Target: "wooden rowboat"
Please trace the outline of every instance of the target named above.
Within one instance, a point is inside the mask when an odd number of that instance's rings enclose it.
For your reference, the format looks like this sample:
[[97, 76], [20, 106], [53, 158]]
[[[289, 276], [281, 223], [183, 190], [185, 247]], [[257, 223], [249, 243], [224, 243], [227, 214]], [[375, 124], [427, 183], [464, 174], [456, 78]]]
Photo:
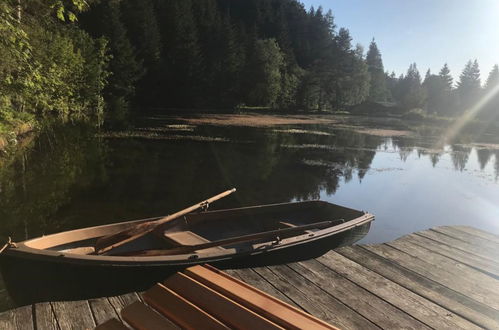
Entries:
[[[126, 244], [100, 255], [96, 254], [94, 247], [99, 239], [161, 218], [152, 218], [74, 230], [45, 236], [21, 242], [7, 248], [0, 256], [0, 265], [3, 277], [11, 296], [19, 303], [23, 303], [51, 299], [75, 299], [74, 292], [79, 291], [78, 298], [106, 295], [140, 287], [129, 288], [130, 284], [140, 282], [140, 286], [147, 287], [171, 273], [186, 267], [202, 263], [210, 263], [219, 267], [250, 266], [280, 263], [305, 259], [318, 256], [333, 248], [352, 243], [366, 235], [374, 215], [322, 201], [306, 201], [203, 212], [186, 214], [181, 218]], [[38, 298], [25, 298], [26, 292], [36, 291]]]

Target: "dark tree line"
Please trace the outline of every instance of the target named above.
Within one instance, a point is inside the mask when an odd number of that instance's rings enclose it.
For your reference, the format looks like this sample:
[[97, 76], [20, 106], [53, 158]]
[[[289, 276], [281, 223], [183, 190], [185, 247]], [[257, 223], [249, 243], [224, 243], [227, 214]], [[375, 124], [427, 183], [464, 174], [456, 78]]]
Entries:
[[370, 90], [370, 75], [376, 83], [383, 69], [379, 53], [366, 59], [362, 47], [352, 47], [349, 31], [343, 28], [337, 29], [331, 12], [323, 13], [322, 8], [307, 10], [296, 0], [258, 0], [242, 1], [220, 0], [111, 0], [98, 2], [80, 18], [80, 25], [95, 37], [108, 38], [112, 57], [110, 67], [112, 72], [106, 92], [109, 103], [120, 105], [132, 101], [142, 107], [165, 108], [232, 108], [239, 105], [294, 109], [341, 109], [367, 100]]
[[[405, 75], [398, 77], [386, 74], [379, 48], [373, 39], [366, 53], [361, 45], [353, 46], [349, 30], [335, 26], [332, 11], [324, 13], [321, 7], [307, 10], [296, 0], [46, 0], [7, 0], [0, 3], [0, 57], [0, 132], [13, 128], [5, 127], [4, 122], [28, 121], [41, 116], [57, 115], [64, 118], [79, 117], [97, 117], [99, 123], [103, 117], [120, 121], [128, 117], [130, 110], [185, 108], [210, 109], [232, 109], [245, 106], [292, 110], [348, 110], [352, 106], [368, 102], [395, 102], [403, 112], [415, 109], [443, 116], [455, 116], [465, 111], [496, 89], [499, 73], [496, 65], [482, 87], [477, 61], [469, 62], [461, 74], [458, 84], [454, 84], [447, 65], [437, 75], [430, 72], [422, 79], [416, 64], [412, 64]], [[496, 96], [486, 104], [481, 114], [486, 118], [496, 115], [499, 102]]]

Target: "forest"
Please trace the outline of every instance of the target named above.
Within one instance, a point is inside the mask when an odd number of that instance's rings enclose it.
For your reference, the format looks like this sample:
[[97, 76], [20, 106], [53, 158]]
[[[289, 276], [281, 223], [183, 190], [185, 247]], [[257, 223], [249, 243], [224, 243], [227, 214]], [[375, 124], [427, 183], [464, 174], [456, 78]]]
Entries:
[[[335, 111], [355, 111], [357, 105], [364, 105], [362, 112], [369, 115], [372, 105], [383, 104], [390, 112], [416, 118], [427, 115], [445, 117], [459, 116], [487, 95], [493, 95], [499, 84], [499, 67], [495, 65], [486, 78], [481, 78], [478, 60], [469, 60], [455, 82], [446, 63], [438, 73], [428, 72], [422, 77], [415, 63], [411, 64], [406, 73], [399, 76], [385, 71], [381, 52], [374, 38], [366, 50], [362, 45], [353, 45], [349, 29], [336, 26], [332, 11], [324, 12], [321, 7], [307, 9], [297, 0], [107, 0], [4, 0], [0, 5], [0, 57], [0, 133], [18, 130], [28, 123], [35, 124], [43, 118], [70, 120], [77, 118], [89, 119], [97, 125], [119, 125], [146, 111], [171, 112], [183, 109], [216, 110], [225, 111], [257, 108], [288, 112]], [[499, 92], [495, 94], [480, 113], [481, 119], [492, 120], [499, 112]]]

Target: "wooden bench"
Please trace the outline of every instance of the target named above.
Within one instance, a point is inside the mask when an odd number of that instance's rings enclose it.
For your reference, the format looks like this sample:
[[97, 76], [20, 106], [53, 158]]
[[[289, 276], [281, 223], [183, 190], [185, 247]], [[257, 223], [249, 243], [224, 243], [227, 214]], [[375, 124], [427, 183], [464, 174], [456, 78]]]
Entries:
[[[170, 243], [176, 246], [190, 246], [210, 242], [210, 241], [202, 237], [191, 231], [180, 231], [178, 232], [173, 232], [171, 233], [165, 232], [162, 237], [163, 238]], [[225, 251], [226, 249], [222, 247], [212, 247], [207, 249], [199, 250], [205, 253]]]
[[[160, 284], [156, 285], [143, 294], [144, 302], [135, 302], [122, 310], [121, 315], [124, 321], [134, 329], [262, 329], [338, 329], [333, 326], [317, 318], [255, 288], [213, 267], [197, 265], [175, 274]], [[100, 325], [95, 328], [101, 330], [128, 329], [116, 319], [112, 319]]]

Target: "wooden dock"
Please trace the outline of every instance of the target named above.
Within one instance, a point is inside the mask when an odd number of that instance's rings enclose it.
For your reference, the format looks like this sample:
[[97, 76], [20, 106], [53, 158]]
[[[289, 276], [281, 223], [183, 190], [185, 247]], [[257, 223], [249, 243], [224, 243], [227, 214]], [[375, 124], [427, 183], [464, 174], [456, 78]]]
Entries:
[[[316, 259], [284, 265], [234, 270], [226, 270], [229, 274], [342, 329], [375, 329], [384, 328], [431, 329], [477, 329], [482, 328], [499, 329], [499, 236], [470, 227], [454, 226], [434, 228], [408, 235], [388, 243], [373, 245], [359, 245], [337, 249]], [[120, 318], [120, 312], [123, 307], [141, 299], [137, 292], [123, 295], [79, 301], [42, 303], [15, 309], [0, 314], [0, 329], [83, 329], [92, 328], [113, 317]]]

